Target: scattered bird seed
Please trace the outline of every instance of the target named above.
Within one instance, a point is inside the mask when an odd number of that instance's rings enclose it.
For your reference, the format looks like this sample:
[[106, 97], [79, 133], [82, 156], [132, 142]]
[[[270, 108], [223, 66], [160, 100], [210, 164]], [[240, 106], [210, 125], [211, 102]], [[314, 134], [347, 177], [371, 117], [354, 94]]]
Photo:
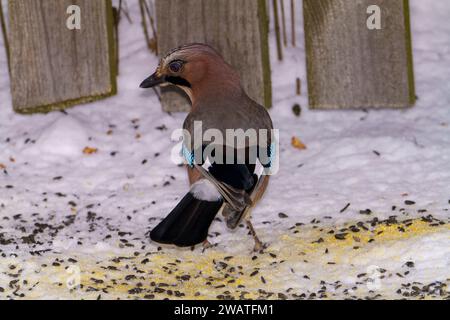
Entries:
[[295, 116], [300, 117], [301, 115], [301, 106], [298, 104], [294, 104], [294, 107], [293, 105], [292, 110]]
[[343, 207], [340, 211], [340, 213], [342, 213], [348, 209], [350, 205], [350, 203], [347, 203], [345, 207]]
[[288, 215], [282, 212], [281, 212], [278, 214], [279, 218], [288, 218]]
[[339, 234], [335, 234], [335, 238], [339, 240], [345, 240], [347, 235], [347, 233], [341, 233]]

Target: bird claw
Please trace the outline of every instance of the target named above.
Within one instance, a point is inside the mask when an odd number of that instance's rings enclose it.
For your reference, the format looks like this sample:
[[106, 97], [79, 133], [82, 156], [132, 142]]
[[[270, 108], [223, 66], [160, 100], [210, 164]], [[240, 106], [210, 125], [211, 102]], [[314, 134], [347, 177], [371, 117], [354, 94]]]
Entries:
[[258, 238], [257, 238], [253, 240], [255, 240], [255, 246], [254, 244], [253, 252], [258, 253], [263, 253], [266, 248], [267, 248], [267, 244], [262, 243]]
[[202, 253], [203, 253], [208, 249], [213, 247], [213, 245], [207, 240], [205, 240], [202, 245], [203, 246]]

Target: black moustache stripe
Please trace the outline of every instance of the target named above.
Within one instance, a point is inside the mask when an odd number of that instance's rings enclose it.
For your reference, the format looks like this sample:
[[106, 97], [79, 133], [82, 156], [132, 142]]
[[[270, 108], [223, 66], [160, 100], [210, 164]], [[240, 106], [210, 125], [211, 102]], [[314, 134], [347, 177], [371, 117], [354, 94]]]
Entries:
[[181, 77], [168, 76], [167, 78], [166, 76], [166, 81], [172, 83], [172, 84], [186, 87], [191, 88], [191, 84], [185, 79]]

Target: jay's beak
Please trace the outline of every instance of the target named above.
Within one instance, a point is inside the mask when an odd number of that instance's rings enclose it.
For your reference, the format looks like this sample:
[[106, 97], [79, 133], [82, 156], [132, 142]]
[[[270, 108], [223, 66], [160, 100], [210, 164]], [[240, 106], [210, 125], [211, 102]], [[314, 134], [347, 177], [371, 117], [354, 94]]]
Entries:
[[160, 76], [156, 73], [154, 73], [140, 84], [140, 88], [149, 88], [157, 86], [165, 82], [166, 82], [166, 80], [164, 76]]

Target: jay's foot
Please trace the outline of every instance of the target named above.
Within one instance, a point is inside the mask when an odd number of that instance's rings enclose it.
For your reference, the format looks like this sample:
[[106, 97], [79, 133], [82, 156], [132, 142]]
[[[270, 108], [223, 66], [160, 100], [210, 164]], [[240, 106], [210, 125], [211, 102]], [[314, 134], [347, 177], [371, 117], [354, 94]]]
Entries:
[[208, 249], [213, 247], [213, 243], [212, 245], [208, 240], [205, 240], [202, 245], [203, 247], [202, 253], [203, 253]]

